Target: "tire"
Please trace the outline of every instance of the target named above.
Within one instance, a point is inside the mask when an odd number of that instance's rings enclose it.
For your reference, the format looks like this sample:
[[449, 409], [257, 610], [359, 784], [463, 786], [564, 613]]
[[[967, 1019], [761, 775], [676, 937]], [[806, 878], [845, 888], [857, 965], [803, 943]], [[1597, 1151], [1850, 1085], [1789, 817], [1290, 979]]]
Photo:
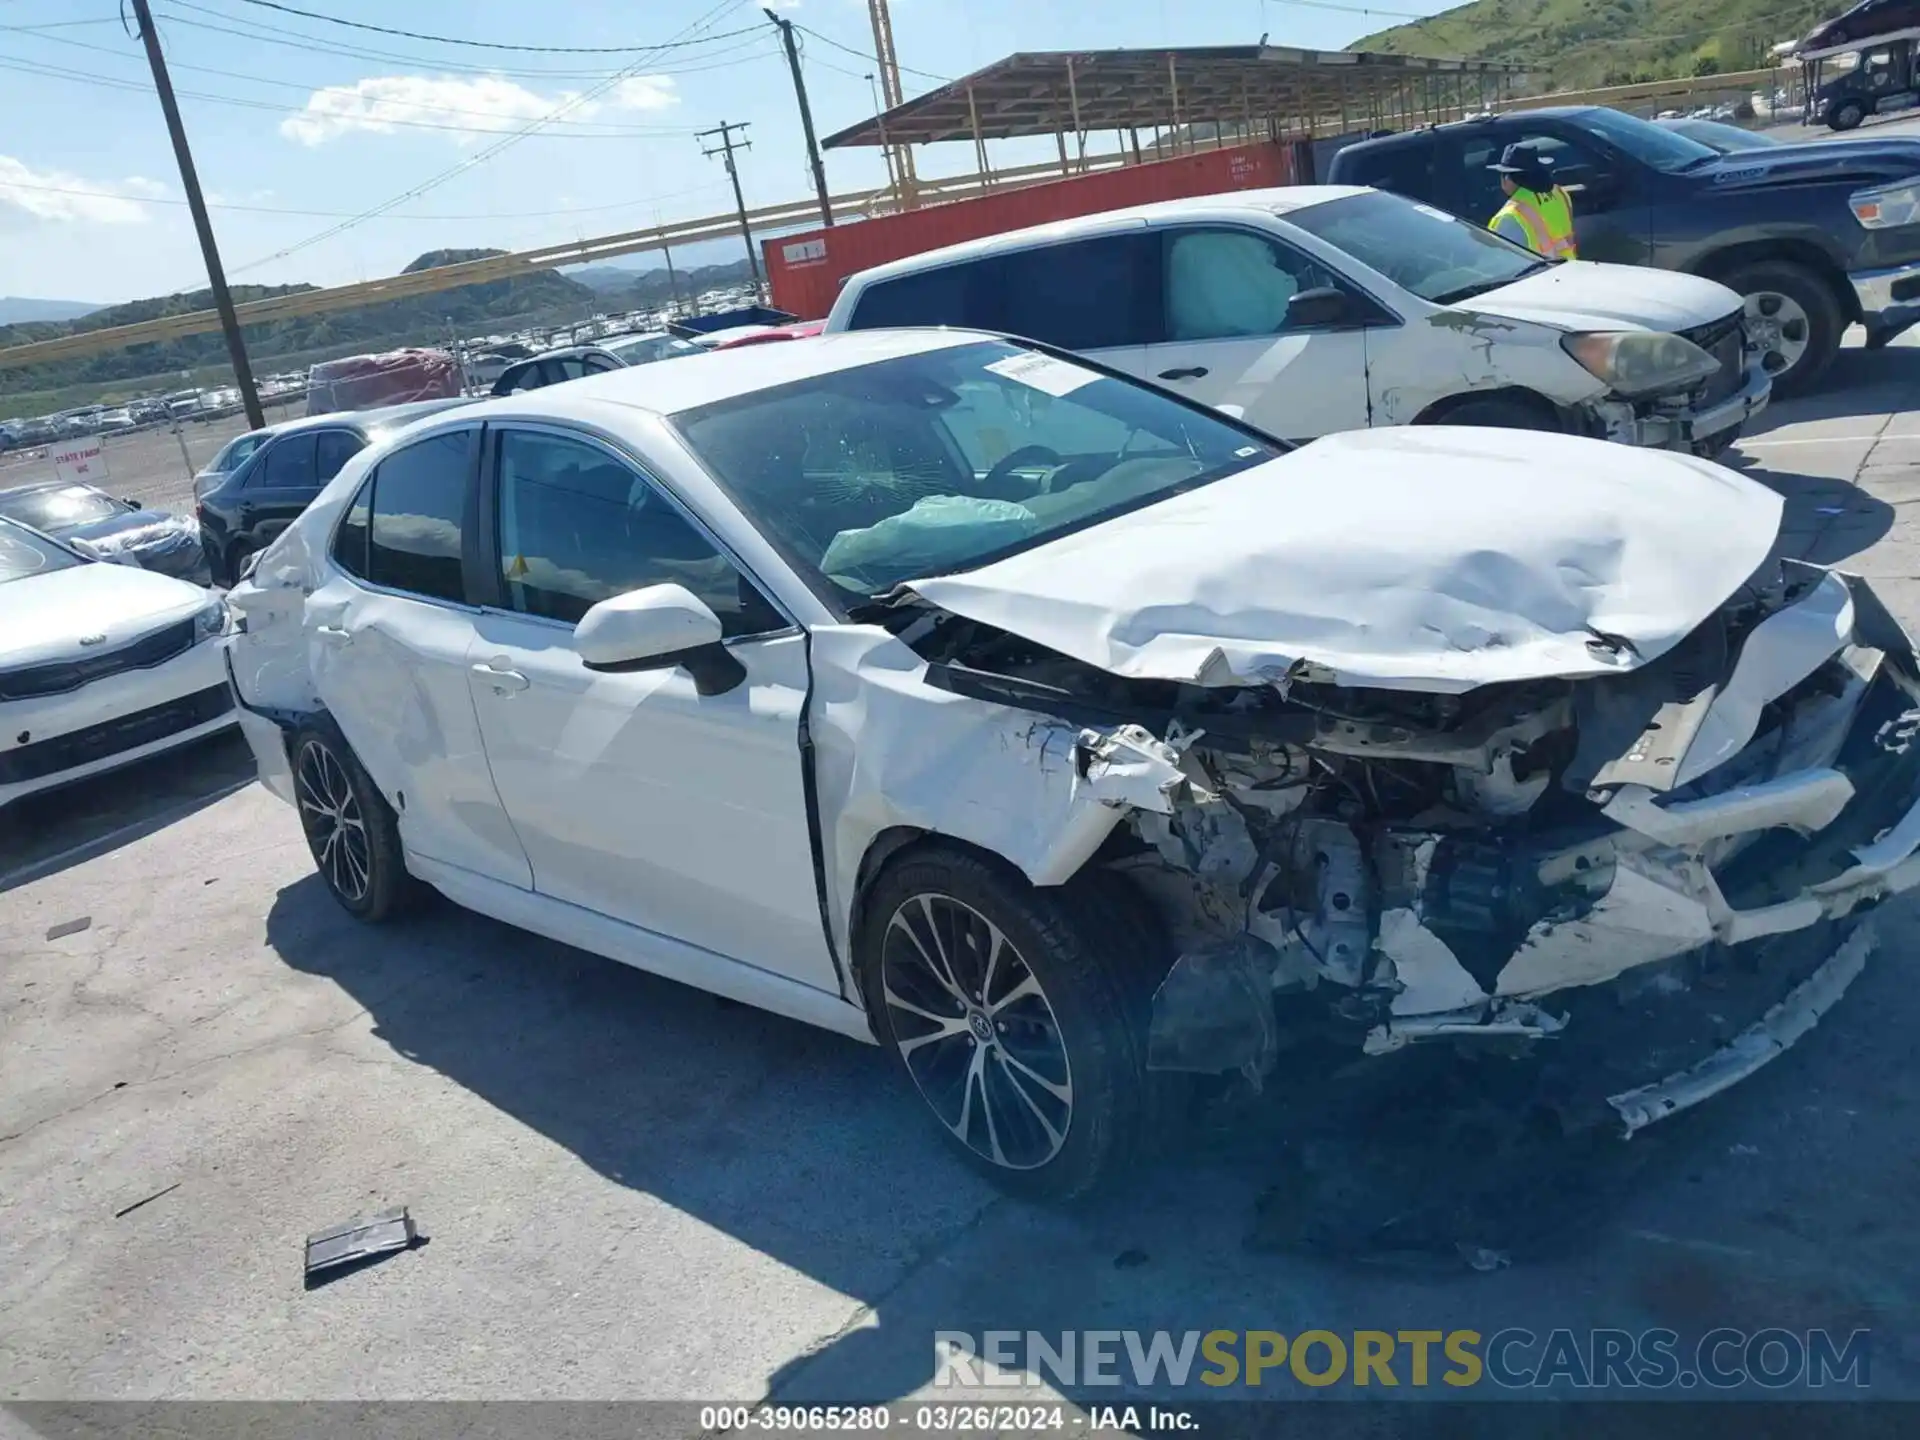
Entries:
[[236, 542], [227, 553], [222, 582], [227, 588], [231, 588], [239, 583], [242, 571], [248, 559], [263, 547], [247, 541]]
[[1698, 457], [1716, 461], [1733, 447], [1741, 437], [1744, 429], [1744, 425], [1737, 425], [1718, 433], [1706, 440], [1694, 442], [1691, 452]]
[[1859, 126], [1865, 117], [1864, 107], [1856, 101], [1848, 100], [1837, 105], [1828, 112], [1827, 123], [1831, 129], [1837, 132], [1849, 131]]
[[358, 920], [377, 924], [404, 912], [417, 896], [418, 882], [407, 872], [395, 815], [336, 728], [326, 723], [299, 730], [291, 745], [296, 805], [321, 880], [337, 903]]
[[[1846, 322], [1834, 290], [1820, 274], [1790, 261], [1755, 261], [1716, 277], [1743, 297], [1750, 333], [1759, 327], [1762, 346], [1778, 346], [1762, 362], [1773, 379], [1774, 392], [1782, 397], [1805, 393], [1817, 384], [1837, 354]], [[1770, 327], [1775, 332], [1770, 341], [1764, 333]]]
[[1495, 396], [1464, 401], [1443, 411], [1433, 423], [1454, 426], [1520, 429], [1561, 433], [1563, 429], [1557, 418], [1544, 408], [1513, 399]]
[[1082, 1196], [1114, 1177], [1139, 1150], [1163, 1112], [1164, 1087], [1145, 1071], [1147, 1004], [1167, 964], [1149, 957], [1135, 916], [1094, 881], [1078, 880], [1058, 889], [1038, 889], [1010, 869], [959, 848], [931, 845], [905, 851], [883, 871], [866, 897], [855, 950], [878, 1038], [899, 1063], [955, 1153], [1001, 1188], [1024, 1198], [1061, 1201]]

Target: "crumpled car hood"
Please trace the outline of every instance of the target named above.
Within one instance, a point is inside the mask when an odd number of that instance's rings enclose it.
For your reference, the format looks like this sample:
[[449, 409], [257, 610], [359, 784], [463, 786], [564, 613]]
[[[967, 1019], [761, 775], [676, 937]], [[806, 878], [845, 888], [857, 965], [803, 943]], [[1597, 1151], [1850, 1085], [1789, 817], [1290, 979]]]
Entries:
[[1721, 605], [1767, 559], [1778, 530], [1782, 501], [1770, 490], [1707, 461], [1559, 435], [1490, 429], [1410, 427], [1332, 435], [1287, 456], [968, 572], [913, 581], [906, 587], [940, 608], [997, 627], [1122, 676], [1221, 686], [1285, 681], [1304, 661], [1336, 684], [1455, 693], [1492, 682], [1623, 672], [1660, 656]]
[[1540, 324], [1571, 331], [1628, 330], [1680, 331], [1716, 321], [1741, 308], [1740, 295], [1715, 281], [1675, 272], [1599, 263], [1573, 262], [1552, 267], [1464, 302], [1454, 308]]

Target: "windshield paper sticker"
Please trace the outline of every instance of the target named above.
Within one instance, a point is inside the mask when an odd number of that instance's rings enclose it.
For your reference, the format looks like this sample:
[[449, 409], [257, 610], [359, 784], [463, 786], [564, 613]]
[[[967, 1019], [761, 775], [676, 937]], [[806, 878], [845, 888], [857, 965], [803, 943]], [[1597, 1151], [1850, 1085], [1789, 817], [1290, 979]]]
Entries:
[[1098, 374], [1047, 355], [1030, 352], [1004, 358], [987, 364], [984, 368], [1007, 379], [1030, 387], [1055, 397], [1062, 397], [1102, 377]]

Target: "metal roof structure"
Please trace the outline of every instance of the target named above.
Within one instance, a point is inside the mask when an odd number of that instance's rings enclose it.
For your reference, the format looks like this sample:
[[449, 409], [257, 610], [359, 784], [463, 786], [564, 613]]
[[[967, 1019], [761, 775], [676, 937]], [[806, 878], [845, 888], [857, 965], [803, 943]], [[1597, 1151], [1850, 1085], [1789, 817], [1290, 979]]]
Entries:
[[1258, 45], [1017, 53], [824, 138], [826, 148], [909, 145], [952, 140], [984, 140], [1110, 129], [1174, 127], [1201, 122], [1227, 122], [1248, 127], [1278, 119], [1367, 115], [1391, 102], [1425, 109], [1456, 108], [1473, 97], [1490, 101], [1524, 72], [1524, 68], [1486, 62]]

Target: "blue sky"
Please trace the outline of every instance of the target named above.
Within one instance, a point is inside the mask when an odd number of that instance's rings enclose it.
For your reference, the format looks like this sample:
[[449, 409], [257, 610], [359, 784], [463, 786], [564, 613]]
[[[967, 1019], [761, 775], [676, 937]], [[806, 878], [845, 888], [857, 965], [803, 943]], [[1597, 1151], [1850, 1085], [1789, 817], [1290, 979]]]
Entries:
[[[309, 12], [429, 34], [544, 47], [627, 47], [694, 38], [676, 48], [611, 54], [520, 53], [401, 39], [285, 14], [251, 0], [152, 0], [229, 274], [235, 282], [331, 284], [391, 274], [421, 252], [446, 245], [521, 248], [719, 212], [731, 204], [720, 162], [704, 158], [693, 132], [723, 120], [751, 122], [752, 150], [740, 160], [749, 205], [805, 197], [810, 188], [785, 62], [756, 0], [286, 0]], [[204, 273], [140, 45], [121, 29], [117, 0], [0, 0], [0, 294], [111, 302], [204, 285]], [[1266, 30], [1274, 42], [1334, 49], [1399, 17], [1447, 8], [1441, 0], [1393, 0], [1393, 9], [1364, 13], [1362, 0], [1149, 0], [892, 0], [896, 43], [909, 96], [1017, 50], [1250, 42]], [[816, 120], [824, 134], [874, 112], [867, 75], [872, 44], [865, 0], [782, 0], [784, 14], [819, 34], [801, 36]], [[875, 151], [832, 151], [825, 161], [835, 191], [885, 179]], [[970, 143], [921, 150], [923, 174], [972, 170]], [[318, 238], [344, 221], [454, 170], [454, 174], [383, 215]], [[543, 114], [556, 121], [488, 156], [510, 133]], [[1012, 142], [994, 148], [995, 164], [1036, 157]]]

